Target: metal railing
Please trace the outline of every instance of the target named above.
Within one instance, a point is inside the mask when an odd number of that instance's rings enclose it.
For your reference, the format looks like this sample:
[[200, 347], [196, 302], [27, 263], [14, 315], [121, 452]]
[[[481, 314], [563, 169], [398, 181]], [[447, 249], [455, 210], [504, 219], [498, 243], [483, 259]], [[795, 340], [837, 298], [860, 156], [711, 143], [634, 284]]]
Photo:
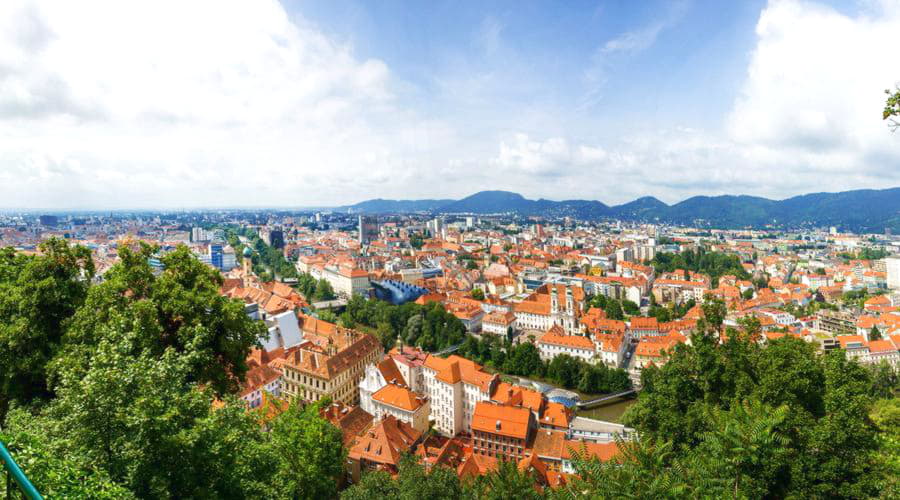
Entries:
[[[0, 442], [0, 461], [2, 461], [4, 476], [5, 474], [5, 495], [6, 499], [17, 498], [13, 495], [17, 489], [19, 497], [31, 500], [43, 500], [43, 498], [13, 458], [3, 442]], [[14, 490], [13, 482], [18, 487]]]

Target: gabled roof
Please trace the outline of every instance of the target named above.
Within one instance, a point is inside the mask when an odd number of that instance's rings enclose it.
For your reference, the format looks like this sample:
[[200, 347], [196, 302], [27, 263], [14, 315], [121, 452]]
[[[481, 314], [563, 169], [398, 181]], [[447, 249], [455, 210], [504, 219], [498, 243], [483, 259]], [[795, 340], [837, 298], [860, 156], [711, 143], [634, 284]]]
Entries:
[[394, 384], [388, 383], [372, 395], [373, 399], [387, 405], [406, 411], [413, 412], [417, 410], [424, 404], [425, 400], [410, 389]]
[[483, 401], [477, 403], [472, 418], [472, 430], [526, 440], [532, 416], [531, 412], [528, 408], [506, 406]]
[[594, 350], [594, 343], [588, 337], [577, 335], [566, 335], [558, 325], [553, 325], [555, 326], [546, 332], [538, 341], [539, 344], [544, 344], [561, 346], [585, 350]]
[[630, 329], [646, 329], [657, 330], [659, 326], [657, 318], [653, 317], [632, 317], [630, 321]]
[[446, 383], [454, 383], [461, 381], [477, 387], [483, 392], [490, 392], [490, 388], [494, 379], [499, 377], [487, 373], [483, 371], [481, 365], [460, 356], [452, 355], [445, 359], [440, 357], [431, 355], [426, 358], [424, 365], [429, 368], [437, 372], [436, 378]]
[[388, 415], [364, 432], [355, 441], [350, 449], [348, 456], [353, 459], [362, 460], [395, 467], [399, 464], [402, 453], [410, 451], [415, 444], [421, 439], [422, 433], [418, 431], [408, 424]]
[[356, 439], [359, 434], [371, 424], [373, 416], [363, 410], [358, 406], [346, 406], [340, 403], [333, 403], [333, 404], [320, 410], [320, 415], [342, 431], [344, 446], [348, 446]]
[[404, 386], [408, 385], [392, 357], [388, 356], [376, 364], [377, 368], [386, 382]]

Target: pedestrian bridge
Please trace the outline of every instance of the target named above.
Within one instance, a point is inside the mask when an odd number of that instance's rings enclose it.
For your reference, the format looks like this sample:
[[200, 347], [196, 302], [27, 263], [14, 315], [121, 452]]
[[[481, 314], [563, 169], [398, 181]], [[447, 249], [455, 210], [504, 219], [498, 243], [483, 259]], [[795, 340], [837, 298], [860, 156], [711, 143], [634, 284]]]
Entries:
[[597, 406], [605, 402], [632, 395], [637, 393], [637, 389], [629, 389], [629, 390], [620, 392], [618, 393], [605, 395], [591, 400], [577, 403], [577, 407], [580, 409], [584, 409], [592, 407]]

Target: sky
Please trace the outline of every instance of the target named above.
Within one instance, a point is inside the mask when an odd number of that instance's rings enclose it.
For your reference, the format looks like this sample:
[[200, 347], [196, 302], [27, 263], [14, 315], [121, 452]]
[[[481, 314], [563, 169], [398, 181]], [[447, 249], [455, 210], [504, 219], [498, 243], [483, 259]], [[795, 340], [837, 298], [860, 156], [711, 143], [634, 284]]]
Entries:
[[459, 198], [486, 189], [510, 190], [530, 198], [599, 200], [612, 205], [651, 195], [671, 204], [696, 195], [747, 194], [779, 199], [811, 192], [900, 186], [900, 132], [892, 132], [881, 119], [886, 90], [900, 84], [896, 47], [900, 24], [900, 0], [818, 1], [793, 0], [495, 1], [191, 0], [128, 1], [8, 0], [0, 1], [0, 209], [83, 209], [336, 206], [371, 199]]

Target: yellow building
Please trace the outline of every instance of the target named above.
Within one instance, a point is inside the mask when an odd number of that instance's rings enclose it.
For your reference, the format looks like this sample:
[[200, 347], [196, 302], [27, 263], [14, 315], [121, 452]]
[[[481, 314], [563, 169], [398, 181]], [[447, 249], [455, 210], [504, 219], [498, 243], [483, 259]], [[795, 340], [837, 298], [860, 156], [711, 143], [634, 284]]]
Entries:
[[311, 317], [301, 316], [300, 320], [304, 339], [302, 343], [289, 349], [279, 364], [283, 372], [283, 392], [289, 398], [298, 397], [305, 401], [312, 402], [328, 396], [335, 402], [350, 405], [358, 404], [359, 396], [359, 383], [364, 377], [366, 365], [376, 362], [383, 356], [383, 349], [376, 337], [353, 330], [340, 327]]

